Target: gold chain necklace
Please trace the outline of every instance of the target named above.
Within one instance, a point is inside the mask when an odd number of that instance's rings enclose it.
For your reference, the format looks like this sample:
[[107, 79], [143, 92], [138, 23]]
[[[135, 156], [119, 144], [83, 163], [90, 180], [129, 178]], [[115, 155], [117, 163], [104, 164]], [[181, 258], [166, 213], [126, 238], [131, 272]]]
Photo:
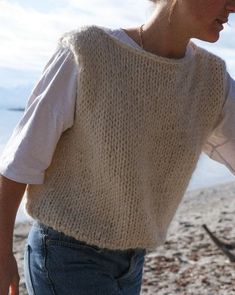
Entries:
[[144, 49], [143, 42], [143, 28], [144, 24], [142, 24], [139, 28], [139, 35], [141, 48]]

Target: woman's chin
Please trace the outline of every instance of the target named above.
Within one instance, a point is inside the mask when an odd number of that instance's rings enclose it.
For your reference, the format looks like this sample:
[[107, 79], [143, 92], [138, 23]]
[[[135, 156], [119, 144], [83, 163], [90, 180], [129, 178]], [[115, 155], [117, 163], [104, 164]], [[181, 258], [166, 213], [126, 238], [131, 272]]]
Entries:
[[216, 36], [218, 37], [211, 38], [207, 40], [207, 42], [212, 43], [214, 43], [218, 41], [220, 36]]
[[219, 40], [220, 36], [218, 32], [217, 34], [213, 34], [205, 36], [201, 37], [203, 36], [198, 37], [198, 39], [199, 39], [206, 42], [213, 43], [214, 43]]

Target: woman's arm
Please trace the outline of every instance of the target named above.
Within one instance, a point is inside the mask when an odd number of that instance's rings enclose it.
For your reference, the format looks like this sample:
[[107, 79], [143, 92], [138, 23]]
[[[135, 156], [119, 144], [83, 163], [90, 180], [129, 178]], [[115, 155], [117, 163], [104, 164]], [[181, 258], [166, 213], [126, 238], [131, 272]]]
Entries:
[[26, 188], [26, 184], [16, 182], [5, 177], [0, 174], [0, 255], [6, 254], [7, 255], [12, 253], [13, 233], [16, 215], [24, 193]]
[[59, 49], [53, 56], [45, 68], [43, 74], [33, 90], [27, 104], [26, 110], [23, 117], [15, 128], [13, 133], [1, 155], [0, 162], [0, 295], [8, 295], [10, 287], [10, 295], [19, 295], [19, 276], [17, 264], [13, 252], [13, 234], [16, 215], [24, 193], [26, 188], [26, 184], [42, 184], [45, 171], [50, 164], [57, 142], [64, 131], [73, 125], [74, 111], [76, 95], [77, 81], [77, 66], [74, 62], [73, 54], [69, 51], [64, 49]]
[[235, 175], [235, 79], [234, 81], [227, 72], [227, 88], [226, 99], [221, 115], [220, 121], [210, 135], [203, 147], [203, 151], [212, 159], [224, 165]]
[[6, 178], [0, 174], [0, 294], [3, 295], [19, 295], [19, 281], [20, 279], [18, 271], [17, 264], [15, 258], [13, 254], [13, 236], [15, 220], [18, 209], [26, 188], [26, 184], [16, 182]]

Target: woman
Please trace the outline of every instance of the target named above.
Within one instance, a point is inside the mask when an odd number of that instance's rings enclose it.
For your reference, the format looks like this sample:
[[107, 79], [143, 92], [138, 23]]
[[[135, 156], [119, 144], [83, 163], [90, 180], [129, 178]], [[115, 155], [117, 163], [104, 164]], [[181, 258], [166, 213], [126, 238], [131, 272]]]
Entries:
[[233, 172], [235, 164], [232, 154], [235, 142], [230, 128], [235, 120], [235, 84], [228, 74], [223, 60], [195, 45], [190, 39], [195, 38], [210, 42], [216, 42], [230, 14], [235, 11], [235, 0], [180, 0], [176, 1], [158, 0], [154, 12], [147, 22], [139, 28], [119, 29], [113, 30], [96, 26], [88, 26], [61, 36], [58, 49], [47, 65], [39, 82], [32, 92], [23, 118], [15, 130], [3, 153], [1, 161], [0, 236], [0, 293], [6, 295], [10, 286], [12, 294], [18, 294], [19, 277], [16, 262], [12, 252], [12, 238], [15, 215], [27, 184], [27, 212], [35, 221], [29, 235], [25, 251], [25, 271], [26, 283], [29, 294], [76, 294], [80, 295], [107, 294], [140, 294], [145, 254], [154, 250], [165, 241], [167, 229], [183, 196], [202, 150], [206, 152], [214, 159], [224, 164]]

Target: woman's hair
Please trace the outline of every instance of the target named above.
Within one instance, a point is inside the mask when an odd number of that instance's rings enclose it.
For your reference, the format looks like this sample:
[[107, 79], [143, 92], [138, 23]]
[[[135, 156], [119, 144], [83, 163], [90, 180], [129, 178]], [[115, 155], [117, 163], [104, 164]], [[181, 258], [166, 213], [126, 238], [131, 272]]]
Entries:
[[[176, 4], [177, 0], [167, 0], [172, 2], [171, 5], [172, 6], [174, 6]], [[155, 3], [159, 2], [159, 0], [149, 0], [150, 2]]]
[[[169, 21], [171, 17], [171, 15], [173, 12], [175, 6], [177, 2], [177, 0], [166, 0], [172, 3], [170, 3], [169, 16]], [[155, 4], [161, 0], [148, 0], [151, 2]]]

